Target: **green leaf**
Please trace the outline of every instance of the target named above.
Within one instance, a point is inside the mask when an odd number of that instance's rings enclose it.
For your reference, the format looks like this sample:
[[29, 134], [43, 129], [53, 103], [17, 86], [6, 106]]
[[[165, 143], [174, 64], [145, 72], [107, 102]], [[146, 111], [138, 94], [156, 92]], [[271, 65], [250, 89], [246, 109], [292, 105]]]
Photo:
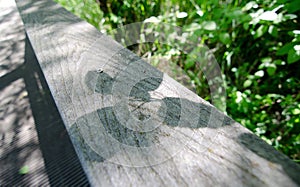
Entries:
[[287, 64], [283, 61], [278, 59], [273, 62], [273, 63], [277, 65], [283, 65]]
[[235, 102], [238, 103], [239, 103], [243, 100], [242, 93], [239, 91], [236, 92], [236, 97]]
[[249, 24], [250, 23], [247, 22], [243, 23], [243, 28], [246, 30], [250, 29], [249, 28]]
[[21, 167], [19, 171], [19, 174], [23, 175], [28, 173], [29, 172], [29, 168], [26, 164], [25, 166]]
[[265, 57], [261, 59], [261, 63], [262, 62], [259, 66], [258, 69], [262, 69], [269, 66], [272, 61], [272, 58], [270, 57]]
[[243, 85], [244, 88], [249, 87], [252, 83], [252, 81], [248, 79], [248, 80], [245, 81]]
[[120, 18], [114, 14], [112, 13], [110, 13], [110, 20], [115, 23], [118, 23], [120, 20]]
[[275, 21], [277, 18], [278, 14], [276, 12], [272, 11], [267, 11], [263, 13], [259, 16], [259, 19], [267, 21]]
[[179, 18], [184, 18], [188, 16], [189, 15], [185, 12], [180, 12], [176, 14], [176, 17]]
[[226, 14], [228, 17], [234, 20], [237, 20], [242, 21], [242, 19], [245, 19], [244, 16], [245, 15], [242, 11], [237, 9], [238, 10], [234, 10], [227, 13]]
[[278, 29], [272, 25], [271, 25], [268, 30], [268, 33], [272, 35], [274, 37], [278, 37]]
[[272, 74], [273, 76], [277, 68], [275, 64], [271, 64], [267, 67], [267, 71], [268, 75], [272, 76]]
[[242, 9], [242, 11], [247, 11], [253, 8], [257, 8], [258, 6], [256, 2], [255, 1], [251, 1], [247, 3]]
[[256, 39], [262, 36], [267, 30], [267, 26], [261, 25], [256, 31], [254, 35], [254, 39]]
[[263, 77], [264, 75], [264, 71], [262, 70], [260, 70], [258, 71], [254, 74], [256, 77]]
[[222, 33], [219, 35], [219, 39], [220, 39], [222, 43], [226, 44], [230, 44], [231, 41], [230, 36], [228, 33]]
[[201, 18], [203, 16], [204, 12], [203, 11], [199, 9], [197, 12], [197, 13]]
[[193, 60], [189, 60], [184, 64], [184, 68], [187, 69], [192, 68], [190, 67], [194, 66], [195, 62]]
[[272, 61], [272, 58], [270, 57], [265, 57], [261, 59], [262, 62], [268, 64]]
[[300, 35], [300, 30], [293, 30], [293, 34], [298, 35]]
[[288, 43], [286, 44], [282, 47], [276, 52], [276, 55], [280, 56], [284, 55], [288, 53], [290, 49], [292, 49], [294, 45], [293, 43]]
[[147, 22], [152, 23], [159, 23], [161, 20], [156, 17], [152, 16], [151, 17], [144, 20], [145, 23], [149, 23]]
[[288, 53], [287, 61], [289, 65], [290, 64], [297, 62], [299, 59], [300, 61], [300, 52], [295, 50], [296, 49], [291, 49]]
[[300, 114], [300, 109], [296, 108], [292, 110], [292, 112], [295, 116], [296, 115]]
[[299, 10], [300, 10], [300, 1], [296, 0], [292, 1], [290, 2], [292, 3], [287, 4], [287, 8], [289, 13], [293, 13]]
[[184, 26], [184, 31], [190, 32], [193, 31], [203, 28], [202, 27], [200, 24], [196, 23], [192, 23], [190, 24], [185, 27]]
[[285, 14], [284, 17], [286, 19], [296, 19], [297, 17], [297, 15], [293, 14]]
[[260, 95], [256, 94], [255, 97], [255, 99], [261, 100], [262, 98]]
[[217, 26], [217, 24], [213, 21], [205, 21], [202, 23], [202, 27], [206, 30], [216, 30]]

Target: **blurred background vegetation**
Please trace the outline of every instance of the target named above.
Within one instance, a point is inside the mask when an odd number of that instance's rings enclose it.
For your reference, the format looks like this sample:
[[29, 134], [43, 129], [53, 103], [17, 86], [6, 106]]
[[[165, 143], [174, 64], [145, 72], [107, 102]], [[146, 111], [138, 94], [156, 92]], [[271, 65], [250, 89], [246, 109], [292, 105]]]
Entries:
[[[175, 42], [185, 42], [196, 37], [199, 41], [199, 45], [190, 52], [196, 55], [201, 49], [204, 44], [210, 48], [221, 68], [223, 76], [226, 82], [227, 100], [227, 108], [225, 112], [234, 119], [252, 131], [278, 150], [287, 155], [296, 162], [300, 164], [300, 17], [300, 0], [258, 0], [254, 1], [234, 0], [145, 0], [56, 0], [68, 10], [92, 24], [102, 32], [107, 33], [120, 26], [136, 22], [147, 22], [166, 23], [176, 26], [182, 27], [181, 40]], [[154, 42], [130, 48], [141, 56], [164, 57], [171, 63], [177, 64], [188, 76], [188, 81], [202, 98], [210, 100], [208, 84], [204, 76], [191, 58], [174, 47], [176, 43], [167, 46]], [[159, 25], [150, 32], [172, 34], [172, 30], [160, 30]]]

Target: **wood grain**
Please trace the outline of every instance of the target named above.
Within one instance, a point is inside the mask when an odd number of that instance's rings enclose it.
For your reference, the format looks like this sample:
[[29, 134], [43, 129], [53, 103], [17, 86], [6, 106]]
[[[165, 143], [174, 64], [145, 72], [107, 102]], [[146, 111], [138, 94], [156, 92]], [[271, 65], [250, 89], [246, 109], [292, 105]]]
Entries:
[[300, 182], [299, 178], [300, 170], [299, 166], [267, 144], [242, 126], [220, 112], [214, 107], [172, 79], [167, 75], [160, 72], [123, 47], [112, 39], [102, 34], [89, 24], [76, 17], [52, 1], [17, 0], [17, 4], [29, 38], [66, 127], [90, 182], [94, 186], [298, 186]]

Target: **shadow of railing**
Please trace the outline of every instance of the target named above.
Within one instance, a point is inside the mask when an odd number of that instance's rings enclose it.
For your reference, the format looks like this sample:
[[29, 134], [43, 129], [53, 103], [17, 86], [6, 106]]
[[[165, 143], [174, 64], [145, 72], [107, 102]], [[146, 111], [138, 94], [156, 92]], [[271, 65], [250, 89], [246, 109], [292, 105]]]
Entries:
[[[33, 52], [32, 46], [26, 37], [25, 50], [25, 62], [20, 66], [11, 72], [6, 74], [0, 78], [1, 85], [0, 90], [1, 90], [8, 86], [13, 82], [19, 79], [23, 79], [25, 83], [25, 88], [28, 93], [28, 96], [33, 116], [38, 137], [38, 145], [33, 145], [40, 147], [42, 153], [49, 182], [51, 186], [89, 186], [89, 183], [81, 165], [61, 118], [43, 75]], [[14, 180], [8, 179], [2, 179], [6, 184], [13, 185], [27, 185], [26, 181], [23, 181], [22, 176], [18, 173], [14, 173]], [[44, 177], [39, 179], [40, 184], [43, 184]], [[26, 149], [31, 149], [31, 145], [26, 145]], [[18, 151], [18, 147], [12, 151], [14, 152]], [[11, 153], [5, 153], [4, 157], [8, 154], [13, 154]]]

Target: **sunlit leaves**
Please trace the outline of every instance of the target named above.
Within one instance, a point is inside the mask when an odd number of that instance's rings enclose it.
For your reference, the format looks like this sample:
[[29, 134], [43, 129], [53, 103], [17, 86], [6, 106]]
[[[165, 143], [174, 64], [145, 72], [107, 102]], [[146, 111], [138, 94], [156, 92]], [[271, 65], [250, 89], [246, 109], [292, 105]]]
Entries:
[[254, 74], [256, 77], [263, 77], [264, 75], [264, 71], [262, 70], [260, 70], [258, 71]]
[[292, 110], [292, 114], [295, 115], [300, 115], [300, 108], [295, 108]]
[[196, 23], [192, 23], [188, 25], [183, 27], [183, 30], [189, 32], [191, 32], [201, 29], [202, 27], [200, 24]]
[[271, 65], [267, 66], [267, 71], [268, 75], [272, 76], [273, 75], [275, 74], [277, 67], [275, 64], [269, 64]]
[[270, 25], [268, 29], [268, 33], [272, 35], [274, 37], [278, 37], [278, 30], [276, 26], [272, 25]]
[[278, 15], [276, 12], [272, 11], [267, 11], [263, 13], [259, 16], [260, 21], [261, 20], [272, 21], [275, 21], [277, 19]]
[[267, 29], [268, 29], [267, 26], [263, 25], [261, 25], [254, 33], [254, 38], [256, 39], [260, 37], [265, 33], [266, 33]]
[[251, 86], [252, 82], [253, 81], [248, 79], [244, 82], [243, 87], [246, 88], [248, 87]]
[[189, 15], [185, 12], [178, 12], [176, 15], [177, 18], [184, 18], [188, 16]]
[[300, 60], [300, 48], [299, 50], [300, 46], [298, 45], [297, 45], [292, 48], [294, 49], [289, 50], [288, 55], [287, 61], [289, 65], [290, 64], [291, 64], [296, 62]]
[[156, 17], [152, 16], [151, 17], [144, 20], [145, 23], [159, 23], [161, 20]]
[[247, 3], [242, 9], [243, 11], [247, 11], [253, 8], [258, 8], [258, 5], [255, 1], [251, 1]]
[[216, 30], [217, 28], [217, 24], [213, 21], [204, 21], [202, 24], [203, 29], [213, 31], [211, 30]]
[[220, 33], [219, 36], [220, 41], [225, 44], [229, 44], [231, 42], [230, 35], [227, 33]]

